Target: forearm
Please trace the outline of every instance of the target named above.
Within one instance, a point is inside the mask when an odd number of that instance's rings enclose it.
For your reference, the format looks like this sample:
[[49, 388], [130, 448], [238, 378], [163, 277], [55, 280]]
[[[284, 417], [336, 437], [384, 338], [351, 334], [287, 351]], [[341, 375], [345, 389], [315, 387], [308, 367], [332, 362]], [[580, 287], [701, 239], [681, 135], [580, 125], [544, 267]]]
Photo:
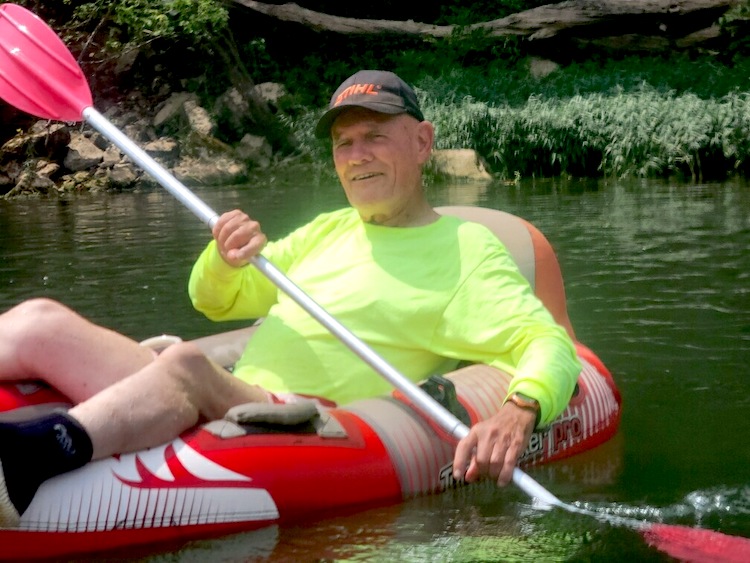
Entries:
[[201, 254], [192, 269], [188, 285], [188, 292], [194, 307], [212, 320], [218, 321], [257, 318], [266, 314], [270, 305], [266, 302], [270, 295], [274, 293], [273, 286], [258, 272], [248, 266], [240, 268], [233, 267], [224, 262], [217, 250], [216, 243], [211, 241]]
[[552, 422], [566, 407], [572, 395], [582, 367], [572, 342], [561, 329], [559, 333], [555, 332], [534, 338], [525, 348], [516, 368], [514, 377], [509, 387], [509, 394], [516, 392], [521, 393], [537, 400], [541, 406], [540, 426], [545, 426]]

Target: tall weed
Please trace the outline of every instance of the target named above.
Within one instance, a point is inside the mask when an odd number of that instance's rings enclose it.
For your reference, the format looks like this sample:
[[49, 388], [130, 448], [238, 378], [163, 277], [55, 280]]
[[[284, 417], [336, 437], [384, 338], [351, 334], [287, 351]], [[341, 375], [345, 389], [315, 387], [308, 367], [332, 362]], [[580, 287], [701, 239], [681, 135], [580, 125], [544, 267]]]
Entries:
[[437, 127], [437, 148], [473, 148], [486, 159], [495, 173], [503, 177], [524, 176], [627, 176], [650, 177], [678, 176], [695, 179], [714, 178], [736, 171], [745, 174], [750, 168], [750, 99], [747, 94], [731, 93], [718, 100], [704, 100], [691, 93], [677, 95], [672, 92], [663, 93], [644, 85], [635, 92], [596, 93], [574, 96], [566, 100], [531, 97], [520, 107], [492, 106], [469, 97], [450, 103], [444, 103], [424, 94], [425, 112]]

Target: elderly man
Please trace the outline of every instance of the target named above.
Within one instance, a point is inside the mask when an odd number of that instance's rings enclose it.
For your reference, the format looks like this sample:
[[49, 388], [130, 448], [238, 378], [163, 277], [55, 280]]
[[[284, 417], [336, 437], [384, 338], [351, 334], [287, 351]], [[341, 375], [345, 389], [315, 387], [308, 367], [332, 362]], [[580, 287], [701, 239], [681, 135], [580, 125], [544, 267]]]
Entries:
[[0, 315], [0, 380], [39, 378], [67, 395], [74, 407], [21, 423], [0, 423], [0, 526], [14, 526], [43, 481], [96, 459], [164, 443], [201, 420], [220, 418], [229, 408], [247, 402], [285, 401], [296, 394], [319, 396], [340, 403], [388, 392], [388, 384], [247, 262], [261, 252], [317, 302], [372, 347], [374, 351], [415, 382], [453, 369], [461, 360], [491, 364], [513, 374], [509, 397], [493, 418], [474, 426], [457, 447], [453, 473], [470, 481], [484, 477], [506, 485], [535, 425], [549, 423], [568, 404], [580, 367], [571, 340], [534, 295], [503, 246], [485, 227], [436, 213], [425, 197], [421, 172], [433, 148], [434, 128], [421, 113], [414, 91], [394, 73], [368, 70], [356, 73], [339, 86], [315, 130], [318, 136], [331, 138], [334, 165], [351, 207], [322, 215], [282, 239], [268, 243], [258, 223], [239, 209], [223, 214], [212, 230], [213, 238], [194, 265], [188, 288], [195, 307], [213, 320], [265, 318], [231, 373], [207, 358], [193, 343], [174, 344], [158, 355], [125, 336], [93, 324], [61, 304], [45, 299], [29, 300]]

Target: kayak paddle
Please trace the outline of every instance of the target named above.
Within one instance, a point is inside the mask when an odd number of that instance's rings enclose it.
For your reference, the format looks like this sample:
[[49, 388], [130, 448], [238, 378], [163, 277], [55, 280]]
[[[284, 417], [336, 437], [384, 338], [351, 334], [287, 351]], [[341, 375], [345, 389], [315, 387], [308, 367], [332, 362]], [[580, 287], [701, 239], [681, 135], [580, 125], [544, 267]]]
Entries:
[[[119, 130], [94, 108], [90, 88], [80, 67], [62, 41], [51, 28], [33, 13], [16, 4], [1, 4], [0, 9], [0, 98], [28, 113], [45, 119], [65, 121], [85, 121], [107, 138], [211, 228], [218, 219], [218, 214], [208, 206]], [[739, 562], [750, 561], [750, 539], [727, 535], [710, 530], [654, 523], [597, 512], [563, 502], [519, 468], [514, 468], [513, 482], [528, 495], [537, 500], [536, 506], [557, 507], [569, 512], [591, 516], [602, 522], [638, 530], [650, 545], [682, 560]], [[391, 366], [328, 313], [261, 255], [250, 261], [280, 289], [374, 369], [452, 437], [459, 440], [468, 434], [469, 428], [419, 387]]]

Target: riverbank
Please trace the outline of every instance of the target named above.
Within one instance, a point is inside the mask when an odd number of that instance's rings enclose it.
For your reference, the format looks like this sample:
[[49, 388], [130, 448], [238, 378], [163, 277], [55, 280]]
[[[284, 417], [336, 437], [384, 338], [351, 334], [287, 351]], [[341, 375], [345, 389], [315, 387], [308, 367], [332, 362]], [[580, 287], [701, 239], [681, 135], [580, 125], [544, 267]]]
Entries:
[[[688, 30], [653, 15], [662, 48], [647, 40], [617, 41], [622, 29], [607, 28], [612, 41], [583, 41], [574, 49], [543, 49], [538, 41], [467, 34], [429, 42], [408, 35], [362, 36], [310, 28], [208, 0], [182, 3], [166, 14], [161, 3], [83, 3], [74, 8], [62, 0], [43, 4], [22, 2], [54, 26], [89, 79], [96, 107], [186, 184], [223, 186], [243, 182], [260, 171], [297, 163], [330, 169], [330, 147], [312, 136], [313, 125], [336, 85], [358, 68], [389, 68], [415, 86], [427, 116], [437, 127], [436, 148], [473, 156], [475, 172], [509, 182], [539, 177], [675, 178], [692, 182], [750, 175], [750, 109], [750, 45], [743, 31], [748, 23], [746, 7], [720, 8], [708, 19], [717, 18], [711, 41], [678, 41]], [[107, 147], [107, 143], [86, 127], [35, 122], [0, 103], [0, 196], [132, 189], [149, 181], [135, 165]], [[477, 6], [472, 2], [458, 9], [440, 4], [427, 19], [461, 26], [477, 18]], [[525, 0], [519, 3], [495, 3], [485, 17], [502, 17], [538, 4]], [[287, 40], [291, 31], [307, 47], [301, 50]], [[430, 171], [430, 183], [441, 175], [439, 171]]]
[[[512, 182], [525, 178], [557, 177], [674, 178], [691, 182], [750, 175], [750, 62], [743, 59], [727, 67], [709, 58], [636, 58], [563, 67], [531, 58], [518, 63], [505, 73], [496, 65], [483, 74], [470, 67], [427, 75], [407, 66], [395, 69], [415, 86], [426, 116], [437, 125], [436, 149], [468, 158], [472, 174]], [[287, 83], [259, 83], [254, 90], [272, 110], [276, 120], [289, 131], [292, 150], [275, 150], [262, 135], [239, 134], [252, 119], [240, 93], [231, 88], [213, 98], [191, 91], [163, 92], [161, 97], [135, 89], [120, 93], [119, 102], [109, 101], [105, 113], [137, 143], [187, 185], [236, 185], [258, 174], [300, 163], [325, 172], [330, 166], [330, 144], [313, 138], [312, 129], [322, 109], [301, 97], [299, 79]], [[0, 145], [0, 198], [101, 190], [131, 190], [154, 182], [89, 128], [39, 121]], [[435, 166], [429, 172], [429, 183], [451, 175]]]
[[671, 92], [661, 93], [647, 86], [635, 92], [598, 93], [564, 99], [545, 100], [532, 97], [521, 107], [494, 107], [482, 102], [466, 99], [456, 106], [447, 106], [432, 100], [426, 107], [441, 134], [439, 144], [450, 146], [465, 142], [486, 159], [493, 173], [502, 177], [602, 177], [677, 178], [692, 181], [717, 180], [735, 174], [746, 176], [750, 170], [750, 94], [732, 93], [721, 98], [704, 100], [691, 93], [677, 95]]

